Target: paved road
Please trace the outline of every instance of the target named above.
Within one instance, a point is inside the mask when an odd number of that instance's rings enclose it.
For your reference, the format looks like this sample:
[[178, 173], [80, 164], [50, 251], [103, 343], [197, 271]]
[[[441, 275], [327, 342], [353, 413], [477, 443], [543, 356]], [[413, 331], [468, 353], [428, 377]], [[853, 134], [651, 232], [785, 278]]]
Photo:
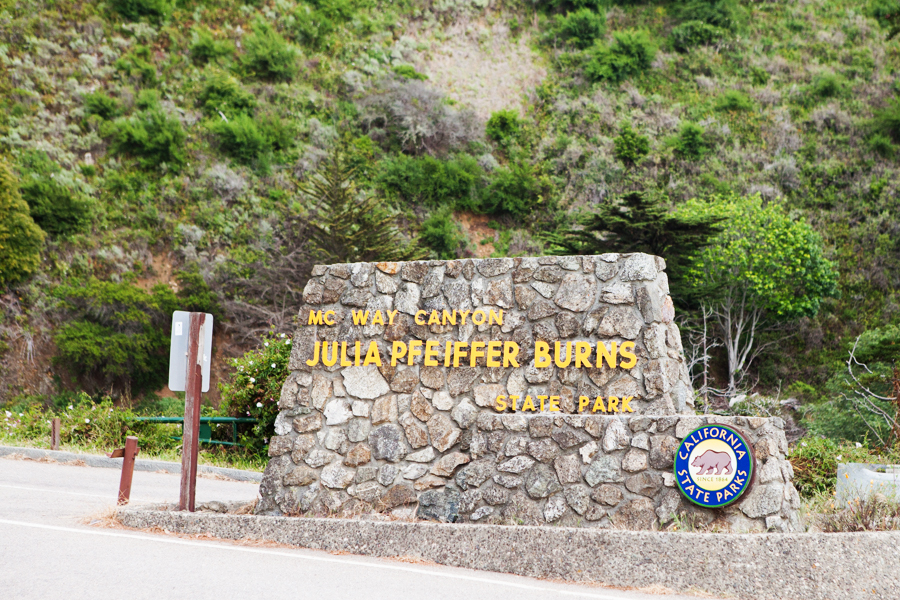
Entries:
[[[294, 598], [324, 600], [425, 598], [429, 600], [594, 598], [600, 600], [660, 600], [661, 596], [594, 587], [556, 584], [528, 578], [449, 567], [424, 566], [374, 558], [332, 555], [322, 552], [189, 539], [90, 526], [84, 522], [99, 519], [115, 505], [119, 474], [117, 470], [0, 459], [0, 600], [17, 600], [63, 598], [70, 600], [123, 600], [181, 598], [227, 600]], [[132, 503], [176, 502], [180, 478], [174, 474], [134, 472]], [[202, 479], [198, 479], [197, 502], [251, 500], [257, 496], [258, 484]], [[686, 599], [682, 596], [667, 595], [664, 600]]]

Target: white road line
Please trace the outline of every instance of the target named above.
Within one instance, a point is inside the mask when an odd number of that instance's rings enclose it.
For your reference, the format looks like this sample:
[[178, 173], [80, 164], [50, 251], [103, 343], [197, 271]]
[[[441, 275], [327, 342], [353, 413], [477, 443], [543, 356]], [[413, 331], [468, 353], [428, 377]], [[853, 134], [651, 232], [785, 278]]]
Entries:
[[208, 549], [212, 548], [232, 551], [285, 557], [297, 559], [395, 571], [453, 579], [492, 585], [496, 585], [532, 591], [580, 597], [593, 598], [600, 600], [623, 600], [623, 596], [613, 596], [585, 591], [567, 590], [560, 590], [515, 582], [498, 580], [475, 576], [441, 572], [424, 568], [417, 569], [403, 566], [321, 556], [300, 554], [226, 544], [213, 544], [162, 537], [58, 526], [0, 519], [0, 524], [83, 534], [148, 541]]
[[82, 496], [101, 498], [115, 500], [114, 494], [104, 495], [73, 492], [63, 490], [48, 488], [37, 488], [31, 487], [0, 484], [0, 488], [6, 488], [42, 492], [57, 493], [62, 494]]

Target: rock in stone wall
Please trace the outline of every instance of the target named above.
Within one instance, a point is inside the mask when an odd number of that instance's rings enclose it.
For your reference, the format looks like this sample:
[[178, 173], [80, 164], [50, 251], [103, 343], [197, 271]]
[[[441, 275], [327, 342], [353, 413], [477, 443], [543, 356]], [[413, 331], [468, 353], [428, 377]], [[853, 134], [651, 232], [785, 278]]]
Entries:
[[[678, 512], [691, 512], [694, 519], [732, 529], [791, 529], [796, 520], [797, 493], [792, 486], [783, 433], [777, 420], [737, 420], [761, 457], [755, 486], [737, 505], [717, 511], [693, 509], [675, 488], [671, 461], [678, 439], [706, 420], [693, 416], [693, 397], [662, 259], [644, 254], [498, 259], [317, 266], [306, 288], [287, 379], [282, 392], [268, 464], [261, 486], [261, 514], [356, 514], [373, 511], [413, 514], [434, 520], [515, 523], [557, 522], [645, 529], [667, 524]], [[518, 366], [488, 366], [487, 357], [463, 357], [456, 368], [444, 360], [448, 342], [516, 342]], [[633, 366], [594, 363], [563, 366], [573, 344], [633, 349]], [[560, 411], [497, 411], [496, 397], [555, 397]], [[426, 366], [422, 355], [390, 363], [396, 342], [412, 348], [412, 340], [436, 340], [432, 357], [438, 366]], [[632, 398], [628, 412], [603, 414], [594, 398]], [[546, 342], [552, 358], [550, 367], [535, 367], [536, 342]], [[472, 323], [473, 313], [502, 312], [502, 322]], [[331, 342], [332, 360], [340, 347], [341, 359], [323, 362], [321, 342]], [[361, 359], [375, 344], [381, 363], [365, 365]], [[435, 315], [467, 312], [468, 319], [437, 321]], [[384, 322], [371, 322], [379, 311]]]

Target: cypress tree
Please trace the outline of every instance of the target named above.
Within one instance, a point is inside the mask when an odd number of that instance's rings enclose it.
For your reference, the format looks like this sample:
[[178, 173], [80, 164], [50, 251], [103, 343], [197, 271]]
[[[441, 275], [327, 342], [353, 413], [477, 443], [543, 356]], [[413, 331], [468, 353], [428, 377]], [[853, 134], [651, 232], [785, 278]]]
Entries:
[[546, 237], [550, 253], [562, 255], [642, 252], [663, 257], [667, 262], [669, 275], [675, 285], [682, 276], [682, 267], [687, 257], [709, 244], [712, 237], [720, 231], [721, 216], [701, 215], [683, 215], [671, 211], [661, 199], [640, 191], [635, 191], [626, 194], [617, 201], [602, 205], [598, 211], [581, 217], [578, 221], [578, 228], [552, 234]]
[[23, 280], [36, 270], [40, 263], [40, 253], [45, 234], [35, 223], [30, 214], [28, 205], [21, 197], [17, 180], [6, 162], [0, 158], [0, 285], [6, 285]]

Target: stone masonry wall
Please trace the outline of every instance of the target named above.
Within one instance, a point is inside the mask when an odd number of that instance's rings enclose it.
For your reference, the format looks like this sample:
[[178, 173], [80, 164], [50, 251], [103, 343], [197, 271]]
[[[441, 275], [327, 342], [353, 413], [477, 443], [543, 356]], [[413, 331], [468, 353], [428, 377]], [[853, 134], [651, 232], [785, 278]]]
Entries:
[[[692, 521], [734, 531], [796, 529], [798, 507], [781, 419], [694, 417], [692, 394], [662, 258], [641, 254], [610, 254], [598, 256], [435, 261], [317, 266], [305, 290], [290, 363], [291, 373], [283, 388], [258, 510], [262, 514], [335, 514], [390, 513], [451, 522], [555, 523], [649, 529], [665, 525], [684, 512]], [[681, 437], [708, 421], [740, 428], [754, 447], [758, 462], [753, 487], [738, 503], [720, 510], [698, 509], [681, 497], [672, 474], [673, 456]], [[516, 342], [518, 365], [490, 366], [484, 354], [473, 361], [465, 355], [455, 368], [445, 356], [446, 342]], [[390, 363], [396, 342], [438, 340], [432, 354], [438, 366], [426, 366], [422, 356]], [[497, 410], [497, 396], [556, 398], [559, 410]], [[502, 322], [427, 322], [431, 314], [502, 312]], [[586, 342], [597, 350], [589, 364], [566, 364], [567, 349]], [[344, 342], [340, 360], [323, 365], [320, 342]], [[613, 342], [622, 351], [615, 369], [600, 359], [598, 343], [609, 349]], [[552, 365], [535, 367], [536, 342], [548, 343]], [[381, 364], [364, 364], [362, 359], [375, 343]], [[369, 312], [365, 325], [353, 318], [353, 311]], [[629, 368], [623, 349], [631, 346], [635, 359]], [[377, 311], [385, 322], [371, 323]]]

